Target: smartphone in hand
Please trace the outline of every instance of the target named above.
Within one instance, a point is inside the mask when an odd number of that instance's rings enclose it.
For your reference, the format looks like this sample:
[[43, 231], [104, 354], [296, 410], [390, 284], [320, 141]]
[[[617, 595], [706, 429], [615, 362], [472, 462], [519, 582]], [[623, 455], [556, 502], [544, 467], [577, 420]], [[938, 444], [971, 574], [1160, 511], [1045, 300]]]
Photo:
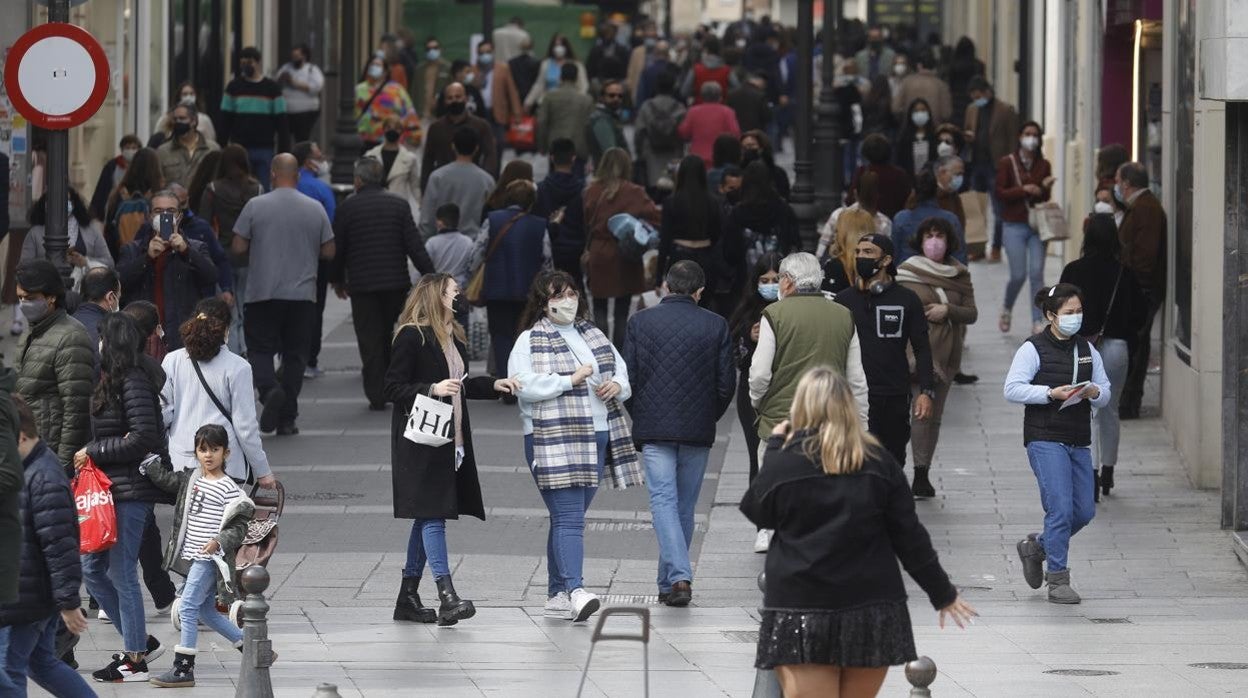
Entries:
[[159, 233], [162, 239], [169, 241], [174, 231], [174, 215], [167, 213], [162, 213], [159, 218]]

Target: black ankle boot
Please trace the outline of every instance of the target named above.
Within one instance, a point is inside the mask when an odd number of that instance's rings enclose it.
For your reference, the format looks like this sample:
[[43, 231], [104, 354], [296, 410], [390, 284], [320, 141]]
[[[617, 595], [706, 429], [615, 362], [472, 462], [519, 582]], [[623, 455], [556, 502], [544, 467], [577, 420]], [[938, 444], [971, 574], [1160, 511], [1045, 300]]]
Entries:
[[195, 664], [195, 658], [194, 649], [186, 650], [179, 646], [175, 651], [175, 660], [170, 670], [160, 676], [150, 679], [150, 683], [159, 687], [171, 687], [178, 688], [195, 686], [194, 668]]
[[934, 487], [930, 481], [928, 474], [929, 472], [929, 467], [920, 467], [916, 466], [914, 469], [914, 475], [912, 485], [912, 495], [917, 498], [933, 498], [936, 494]]
[[1102, 494], [1108, 496], [1114, 486], [1114, 470], [1115, 466], [1102, 466], [1100, 473], [1100, 484]]
[[409, 621], [423, 623], [434, 623], [437, 619], [437, 613], [434, 609], [424, 607], [418, 595], [418, 588], [421, 577], [404, 577], [393, 614], [393, 619], [399, 621]]
[[469, 619], [475, 615], [475, 607], [471, 601], [461, 599], [455, 591], [451, 577], [447, 576], [436, 579], [440, 604], [437, 615], [437, 625], [442, 626], [453, 625], [459, 621]]
[[1099, 503], [1101, 500], [1101, 477], [1099, 469], [1094, 469], [1094, 502]]

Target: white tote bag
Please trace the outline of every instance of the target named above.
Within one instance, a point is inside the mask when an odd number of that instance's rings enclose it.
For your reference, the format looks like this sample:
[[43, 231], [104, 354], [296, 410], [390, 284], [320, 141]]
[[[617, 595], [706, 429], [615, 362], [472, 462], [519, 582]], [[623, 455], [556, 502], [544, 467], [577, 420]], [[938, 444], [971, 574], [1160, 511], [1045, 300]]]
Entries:
[[435, 447], [445, 446], [454, 439], [454, 417], [452, 405], [420, 393], [414, 400], [404, 434], [405, 438], [417, 444]]

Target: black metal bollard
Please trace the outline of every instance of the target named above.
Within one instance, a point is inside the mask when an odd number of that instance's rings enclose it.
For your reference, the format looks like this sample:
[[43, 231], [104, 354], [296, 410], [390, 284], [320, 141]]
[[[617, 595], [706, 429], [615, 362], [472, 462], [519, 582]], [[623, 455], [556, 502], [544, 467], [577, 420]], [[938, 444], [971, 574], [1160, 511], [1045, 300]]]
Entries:
[[921, 656], [905, 665], [905, 675], [912, 688], [909, 694], [911, 698], [930, 698], [931, 694], [929, 687], [937, 677], [937, 668], [935, 662], [927, 656]]
[[247, 593], [241, 610], [244, 621], [244, 630], [242, 667], [234, 698], [272, 698], [274, 694], [269, 669], [273, 660], [272, 646], [267, 636], [267, 613], [270, 608], [263, 595], [270, 583], [270, 575], [263, 566], [253, 565], [242, 572], [240, 576], [241, 586]]

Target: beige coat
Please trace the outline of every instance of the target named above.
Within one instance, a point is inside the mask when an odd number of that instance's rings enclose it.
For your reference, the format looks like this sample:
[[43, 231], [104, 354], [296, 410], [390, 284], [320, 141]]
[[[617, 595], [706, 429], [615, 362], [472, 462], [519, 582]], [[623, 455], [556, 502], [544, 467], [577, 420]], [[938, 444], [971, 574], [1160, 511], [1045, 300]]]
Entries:
[[[412, 210], [413, 219], [418, 221], [420, 216], [420, 168], [418, 156], [407, 148], [401, 146], [397, 155], [386, 182], [387, 191], [398, 194], [407, 200]], [[365, 153], [365, 157], [373, 157], [382, 162], [382, 153], [383, 145], [378, 145]]]
[[[934, 369], [939, 382], [949, 383], [960, 367], [966, 328], [977, 320], [977, 310], [969, 271], [958, 261], [947, 257], [949, 265], [935, 264], [920, 254], [905, 261], [899, 270], [897, 281], [917, 294], [924, 307], [933, 304], [947, 304], [948, 316], [939, 323], [928, 322], [928, 328]], [[951, 277], [946, 274], [949, 270], [956, 271]]]

